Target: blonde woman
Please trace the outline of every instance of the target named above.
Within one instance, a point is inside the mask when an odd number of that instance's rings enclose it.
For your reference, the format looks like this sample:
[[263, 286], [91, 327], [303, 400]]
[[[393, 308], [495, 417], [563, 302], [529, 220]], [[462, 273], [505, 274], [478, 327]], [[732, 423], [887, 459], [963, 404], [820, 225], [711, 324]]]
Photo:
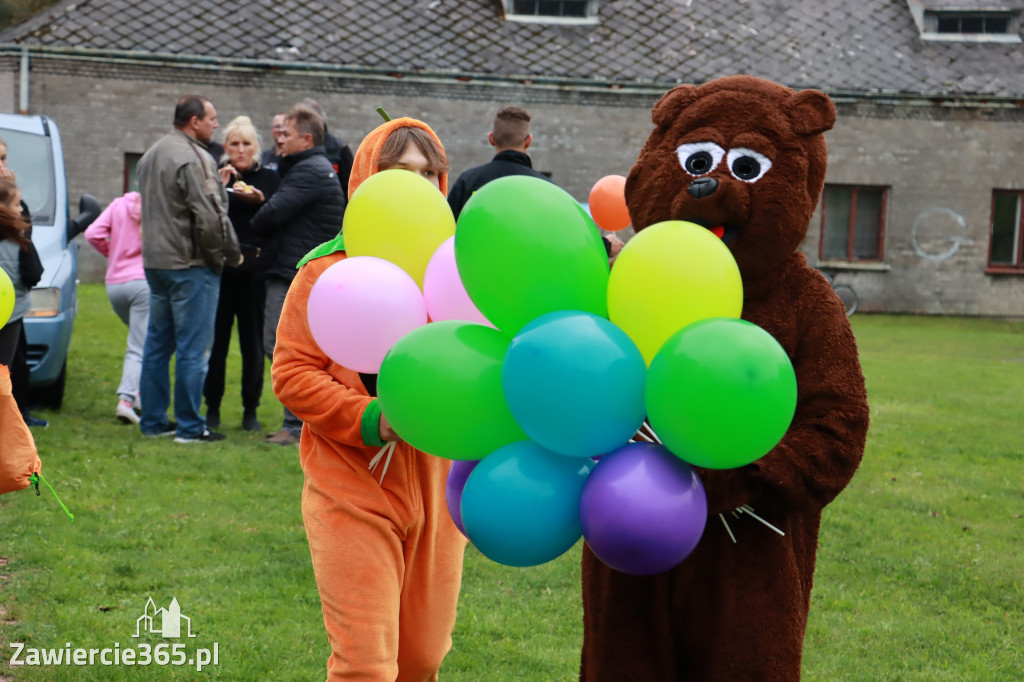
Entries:
[[222, 274], [214, 337], [204, 389], [207, 412], [206, 418], [209, 428], [217, 428], [221, 421], [220, 408], [225, 389], [226, 362], [234, 320], [238, 320], [239, 345], [242, 361], [241, 394], [243, 409], [242, 428], [258, 432], [262, 427], [256, 414], [263, 388], [264, 371], [263, 330], [263, 286], [257, 275], [256, 268], [259, 252], [258, 241], [249, 226], [250, 220], [260, 207], [276, 190], [280, 182], [278, 173], [260, 166], [260, 141], [256, 130], [248, 116], [239, 116], [230, 122], [225, 130], [224, 155], [221, 162], [220, 174], [229, 194], [228, 216], [235, 230], [244, 258], [239, 267], [226, 267]]

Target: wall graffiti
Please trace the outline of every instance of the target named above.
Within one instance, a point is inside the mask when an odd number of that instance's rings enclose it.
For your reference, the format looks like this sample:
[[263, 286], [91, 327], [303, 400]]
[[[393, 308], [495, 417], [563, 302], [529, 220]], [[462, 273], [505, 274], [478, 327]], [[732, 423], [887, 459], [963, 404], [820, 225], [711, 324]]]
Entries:
[[968, 237], [966, 223], [962, 215], [945, 207], [935, 207], [922, 212], [914, 222], [911, 231], [912, 242], [915, 253], [922, 258], [937, 262], [945, 261], [954, 255], [962, 244], [970, 244], [974, 241]]

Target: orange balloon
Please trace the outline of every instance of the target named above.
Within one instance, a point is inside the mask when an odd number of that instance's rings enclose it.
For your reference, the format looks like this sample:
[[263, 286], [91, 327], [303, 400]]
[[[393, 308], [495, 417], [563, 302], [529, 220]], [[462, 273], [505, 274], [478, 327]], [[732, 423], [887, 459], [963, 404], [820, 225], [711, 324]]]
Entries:
[[594, 222], [602, 229], [609, 231], [617, 231], [628, 227], [631, 223], [626, 204], [624, 190], [626, 178], [620, 175], [610, 175], [602, 178], [596, 182], [589, 194], [589, 206]]

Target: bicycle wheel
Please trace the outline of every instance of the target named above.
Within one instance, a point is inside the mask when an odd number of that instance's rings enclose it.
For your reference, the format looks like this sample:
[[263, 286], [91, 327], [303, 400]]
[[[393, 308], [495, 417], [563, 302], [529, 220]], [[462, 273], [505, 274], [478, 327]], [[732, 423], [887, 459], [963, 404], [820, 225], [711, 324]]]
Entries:
[[850, 285], [844, 284], [832, 285], [835, 292], [843, 302], [847, 316], [851, 316], [856, 311], [858, 304], [858, 297], [855, 291]]

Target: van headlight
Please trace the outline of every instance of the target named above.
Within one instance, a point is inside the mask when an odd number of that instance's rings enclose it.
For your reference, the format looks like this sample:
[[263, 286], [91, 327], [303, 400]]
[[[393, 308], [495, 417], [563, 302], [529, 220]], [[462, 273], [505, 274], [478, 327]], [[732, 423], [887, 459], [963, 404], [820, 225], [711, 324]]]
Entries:
[[30, 308], [25, 317], [54, 317], [58, 315], [60, 311], [60, 306], [61, 292], [59, 288], [35, 288], [30, 291]]

